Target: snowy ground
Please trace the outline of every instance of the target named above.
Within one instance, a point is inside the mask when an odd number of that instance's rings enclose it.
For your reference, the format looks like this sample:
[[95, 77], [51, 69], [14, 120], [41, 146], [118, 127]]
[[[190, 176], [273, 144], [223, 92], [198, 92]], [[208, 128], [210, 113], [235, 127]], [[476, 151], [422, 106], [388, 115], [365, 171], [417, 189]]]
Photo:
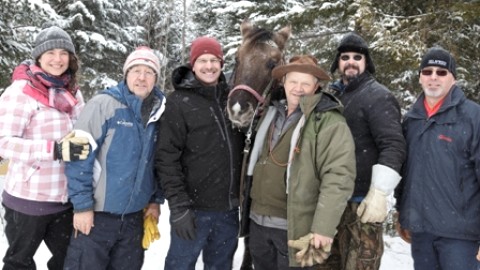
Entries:
[[[164, 261], [168, 249], [170, 238], [170, 228], [168, 220], [169, 211], [166, 204], [161, 207], [162, 214], [160, 218], [159, 227], [161, 235], [161, 239], [154, 242], [146, 252], [144, 266], [141, 270], [160, 270], [164, 268]], [[380, 269], [383, 270], [413, 270], [413, 263], [410, 254], [410, 246], [404, 242], [398, 237], [393, 237], [385, 236], [385, 250]], [[46, 263], [50, 256], [48, 249], [42, 244], [35, 257], [38, 270], [47, 270]], [[8, 246], [8, 244], [3, 230], [4, 222], [2, 213], [1, 217], [0, 234], [0, 255], [2, 259]], [[238, 248], [234, 260], [233, 270], [240, 269], [243, 253], [243, 239], [240, 239]], [[203, 269], [201, 259], [196, 264], [196, 269]], [[0, 177], [0, 193], [1, 190], [3, 177]], [[0, 261], [0, 268], [4, 263]]]

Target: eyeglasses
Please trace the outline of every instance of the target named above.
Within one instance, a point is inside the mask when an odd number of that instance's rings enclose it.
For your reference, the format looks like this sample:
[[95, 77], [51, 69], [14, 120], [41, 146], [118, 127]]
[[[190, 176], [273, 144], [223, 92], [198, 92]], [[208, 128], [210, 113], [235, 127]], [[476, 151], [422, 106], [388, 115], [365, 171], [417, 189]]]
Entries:
[[213, 58], [215, 59], [197, 59], [196, 62], [203, 65], [203, 64], [207, 64], [209, 62], [213, 64], [220, 64], [221, 62], [221, 60], [217, 58]]
[[[442, 77], [447, 75], [449, 71], [441, 69], [436, 69], [435, 72], [437, 76], [441, 76]], [[421, 69], [421, 74], [425, 76], [431, 76], [433, 74], [434, 70], [430, 69], [423, 69], [422, 71]]]
[[144, 74], [146, 78], [152, 78], [157, 75], [156, 74], [155, 72], [147, 70], [148, 71], [143, 71], [139, 69], [133, 69], [128, 73], [134, 75], [135, 77], [139, 77], [143, 74]]
[[[353, 56], [353, 59], [356, 61], [361, 61], [363, 57], [362, 55], [358, 54], [357, 54]], [[340, 58], [343, 61], [348, 61], [350, 59], [350, 55], [341, 55]]]

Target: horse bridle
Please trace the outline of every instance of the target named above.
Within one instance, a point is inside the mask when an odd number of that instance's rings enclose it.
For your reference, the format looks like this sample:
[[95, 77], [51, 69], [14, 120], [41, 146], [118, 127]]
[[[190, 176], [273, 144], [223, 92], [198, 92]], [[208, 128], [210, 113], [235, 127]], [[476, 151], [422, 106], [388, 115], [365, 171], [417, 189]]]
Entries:
[[[243, 90], [246, 91], [255, 97], [255, 98], [258, 102], [257, 107], [265, 102], [266, 94], [264, 93], [269, 92], [269, 91], [273, 81], [273, 79], [271, 79], [269, 83], [264, 90], [262, 96], [256, 91], [252, 88], [249, 86], [245, 84], [240, 84], [234, 87], [229, 93], [228, 97], [229, 97], [235, 92], [239, 90]], [[278, 46], [273, 40], [269, 39], [269, 40], [259, 43], [269, 45], [270, 47], [278, 49], [279, 48]], [[258, 110], [255, 110], [255, 114], [256, 112]]]

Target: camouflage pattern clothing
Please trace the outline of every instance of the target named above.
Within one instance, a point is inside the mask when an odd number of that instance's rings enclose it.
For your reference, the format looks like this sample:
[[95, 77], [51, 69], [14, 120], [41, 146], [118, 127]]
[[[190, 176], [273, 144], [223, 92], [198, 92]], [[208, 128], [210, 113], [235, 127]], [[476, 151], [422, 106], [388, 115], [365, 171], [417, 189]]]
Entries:
[[330, 256], [325, 264], [319, 266], [318, 270], [374, 270], [379, 269], [383, 250], [383, 227], [381, 223], [361, 223], [359, 218], [356, 213], [359, 204], [349, 202], [343, 215], [339, 226], [337, 235], [335, 237]]

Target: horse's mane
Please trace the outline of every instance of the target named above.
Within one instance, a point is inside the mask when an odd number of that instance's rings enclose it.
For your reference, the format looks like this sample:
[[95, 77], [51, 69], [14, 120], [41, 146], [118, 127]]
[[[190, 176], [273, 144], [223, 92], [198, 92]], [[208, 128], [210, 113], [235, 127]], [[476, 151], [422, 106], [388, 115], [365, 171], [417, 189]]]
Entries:
[[244, 39], [249, 41], [244, 45], [248, 48], [254, 46], [259, 43], [262, 43], [267, 41], [272, 40], [273, 36], [272, 32], [263, 28], [254, 27], [248, 34]]

